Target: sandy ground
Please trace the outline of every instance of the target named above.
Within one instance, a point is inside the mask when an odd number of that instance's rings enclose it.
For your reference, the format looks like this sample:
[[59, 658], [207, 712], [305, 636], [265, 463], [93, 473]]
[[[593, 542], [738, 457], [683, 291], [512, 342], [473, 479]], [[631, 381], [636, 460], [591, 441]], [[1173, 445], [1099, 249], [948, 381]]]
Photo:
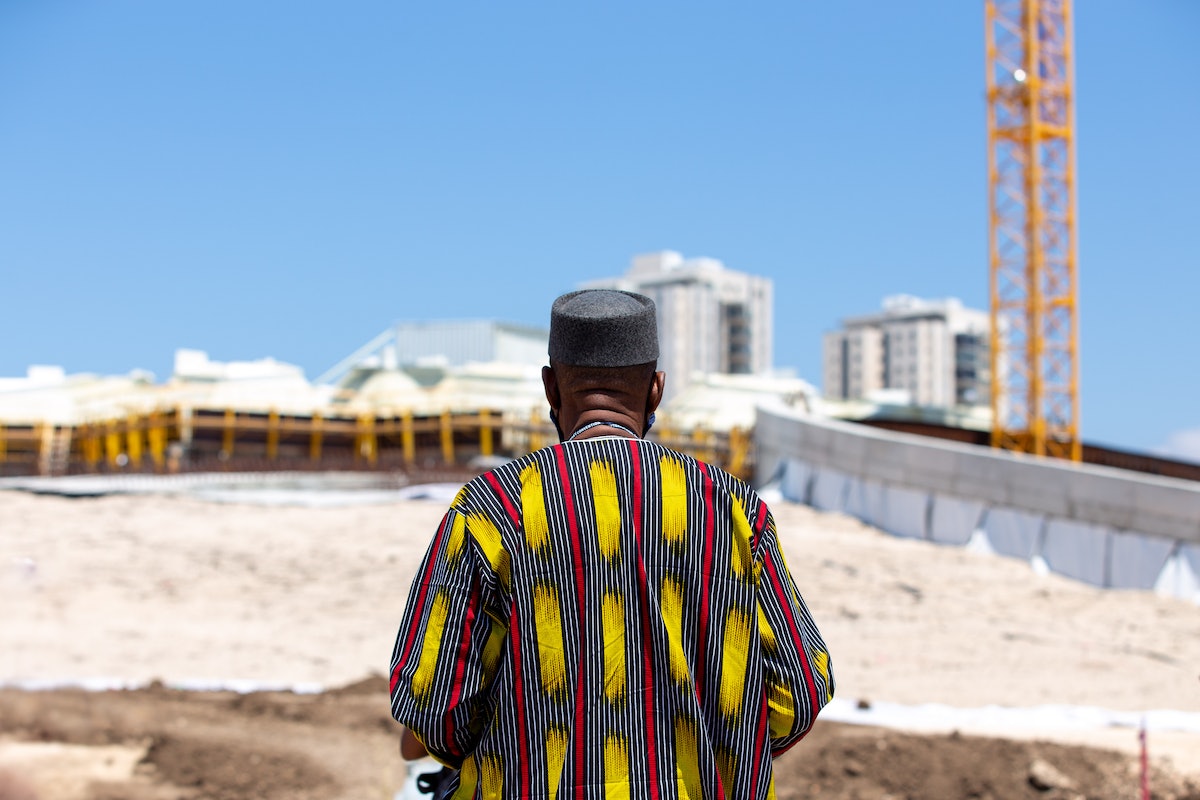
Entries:
[[[384, 672], [414, 571], [444, 508], [435, 502], [411, 502], [340, 508], [266, 507], [208, 502], [186, 497], [139, 496], [69, 499], [0, 490], [0, 682], [163, 681], [170, 685], [250, 681], [262, 684], [338, 687]], [[832, 653], [839, 698], [913, 705], [935, 703], [961, 708], [1063, 704], [1141, 713], [1158, 708], [1200, 713], [1200, 607], [1145, 592], [1102, 591], [1056, 576], [1038, 576], [1023, 562], [889, 537], [851, 519], [780, 503], [774, 509], [788, 561]], [[1200, 776], [1200, 734], [1152, 733], [1156, 760]], [[1006, 733], [1135, 751], [1135, 730], [1037, 730]], [[11, 744], [0, 748], [0, 768], [15, 755]]]

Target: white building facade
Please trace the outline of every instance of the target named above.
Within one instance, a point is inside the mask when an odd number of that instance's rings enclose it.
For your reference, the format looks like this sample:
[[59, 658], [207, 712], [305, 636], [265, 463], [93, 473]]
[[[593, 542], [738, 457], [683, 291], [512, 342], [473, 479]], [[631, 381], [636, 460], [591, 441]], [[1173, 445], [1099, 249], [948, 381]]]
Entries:
[[881, 312], [842, 319], [842, 329], [825, 334], [823, 345], [823, 394], [828, 398], [843, 400], [868, 399], [886, 396], [920, 406], [946, 407], [990, 404], [990, 320], [988, 312], [965, 308], [958, 299], [926, 300], [904, 295], [885, 298]]
[[771, 371], [773, 356], [773, 284], [769, 279], [726, 269], [720, 260], [705, 258], [685, 258], [673, 250], [635, 256], [627, 273], [623, 277], [598, 280], [585, 284], [585, 288], [612, 288], [637, 292], [653, 299], [657, 305], [660, 346], [659, 369], [667, 373], [666, 397], [672, 397], [686, 387], [697, 374], [763, 374]]

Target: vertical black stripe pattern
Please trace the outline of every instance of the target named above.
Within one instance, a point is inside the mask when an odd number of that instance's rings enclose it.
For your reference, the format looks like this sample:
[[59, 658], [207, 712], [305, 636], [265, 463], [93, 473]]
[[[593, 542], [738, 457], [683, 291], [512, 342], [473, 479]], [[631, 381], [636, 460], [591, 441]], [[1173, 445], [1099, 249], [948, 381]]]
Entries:
[[[436, 757], [463, 770], [457, 797], [517, 797], [601, 800], [614, 788], [633, 798], [680, 798], [698, 780], [701, 797], [749, 798], [766, 799], [771, 783], [771, 758], [802, 737], [834, 690], [827, 648], [783, 561], [770, 512], [749, 486], [721, 470], [649, 442], [606, 437], [565, 443], [537, 451], [470, 482], [453, 503], [418, 572], [393, 650], [392, 714], [417, 734]], [[606, 625], [623, 630], [624, 652], [609, 642], [608, 657], [624, 656], [623, 684], [607, 684]], [[606, 492], [614, 492], [617, 512], [611, 520], [606, 509]], [[604, 597], [617, 604], [621, 615], [605, 617]], [[600, 544], [604, 525], [612, 524], [616, 538]], [[464, 642], [466, 615], [475, 609], [469, 640]], [[633, 521], [641, 515], [640, 549]], [[567, 514], [567, 492], [572, 497], [574, 515]], [[400, 663], [409, 640], [413, 652]], [[574, 762], [582, 748], [582, 771]]]

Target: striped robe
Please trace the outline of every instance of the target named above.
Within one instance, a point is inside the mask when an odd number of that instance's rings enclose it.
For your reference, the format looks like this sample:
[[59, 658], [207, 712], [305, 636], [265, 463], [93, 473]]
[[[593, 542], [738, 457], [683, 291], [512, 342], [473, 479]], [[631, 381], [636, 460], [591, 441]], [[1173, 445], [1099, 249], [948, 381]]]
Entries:
[[415, 733], [436, 759], [460, 770], [453, 798], [556, 798], [578, 800], [621, 798], [773, 798], [772, 759], [803, 737], [835, 690], [828, 652], [782, 557], [771, 513], [749, 486], [719, 469], [650, 442], [605, 436], [547, 447], [478, 477], [464, 487], [441, 522], [413, 584], [395, 646], [390, 670], [391, 714]]

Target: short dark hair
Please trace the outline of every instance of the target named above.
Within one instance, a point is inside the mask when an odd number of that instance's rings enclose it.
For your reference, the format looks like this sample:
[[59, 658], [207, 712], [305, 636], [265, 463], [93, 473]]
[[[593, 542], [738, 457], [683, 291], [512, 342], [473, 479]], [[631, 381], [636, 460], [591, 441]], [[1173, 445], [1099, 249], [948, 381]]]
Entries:
[[653, 361], [629, 366], [615, 367], [601, 367], [564, 364], [551, 360], [551, 366], [558, 378], [560, 387], [565, 391], [585, 391], [595, 389], [602, 389], [625, 392], [641, 392], [650, 384], [657, 370], [657, 362]]

